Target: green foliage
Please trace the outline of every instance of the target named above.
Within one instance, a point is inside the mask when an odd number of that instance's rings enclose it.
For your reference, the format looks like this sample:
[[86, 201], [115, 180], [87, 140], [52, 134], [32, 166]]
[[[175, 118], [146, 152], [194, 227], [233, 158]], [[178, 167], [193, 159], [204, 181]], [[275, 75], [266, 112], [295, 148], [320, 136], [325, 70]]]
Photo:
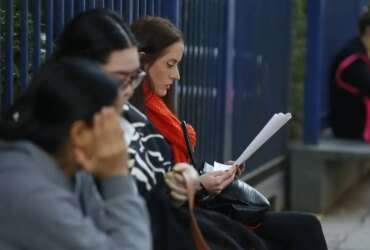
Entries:
[[293, 27], [293, 32], [292, 30], [293, 37], [291, 63], [291, 76], [289, 108], [295, 116], [295, 118], [292, 123], [291, 130], [291, 137], [295, 139], [297, 138], [301, 138], [303, 125], [303, 111], [304, 89], [305, 65], [306, 41], [307, 19], [307, 0], [294, 0]]
[[[1, 76], [0, 81], [0, 97], [3, 97], [3, 93], [5, 89], [5, 80], [4, 76], [6, 72], [6, 67], [5, 63], [6, 58], [5, 54], [6, 50], [5, 45], [5, 40], [9, 35], [13, 35], [13, 56], [14, 60], [13, 65], [13, 79], [14, 97], [18, 96], [21, 90], [20, 86], [21, 44], [21, 22], [20, 1], [13, 1], [13, 34], [8, 34], [6, 23], [7, 8], [4, 3], [5, 2], [0, 2], [0, 31], [1, 29], [0, 38], [0, 72]], [[31, 56], [33, 52], [33, 19], [32, 14], [29, 10], [27, 18], [27, 27], [28, 31], [27, 35], [28, 39], [28, 51], [27, 51], [29, 60], [28, 67], [28, 72], [30, 72], [32, 59]], [[45, 39], [41, 39], [41, 47], [43, 48], [45, 45]], [[41, 50], [41, 61], [45, 56], [44, 50]], [[28, 2], [30, 6], [33, 2]], [[42, 23], [40, 27], [43, 27]]]

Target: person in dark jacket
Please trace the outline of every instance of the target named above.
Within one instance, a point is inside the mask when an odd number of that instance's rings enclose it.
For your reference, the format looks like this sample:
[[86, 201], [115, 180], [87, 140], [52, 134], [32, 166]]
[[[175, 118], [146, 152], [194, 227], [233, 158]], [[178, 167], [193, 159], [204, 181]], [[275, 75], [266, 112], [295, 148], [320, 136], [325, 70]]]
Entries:
[[359, 35], [348, 43], [338, 52], [333, 61], [330, 74], [330, 108], [329, 121], [334, 135], [339, 138], [361, 140], [370, 142], [370, 102], [367, 100], [370, 96], [370, 63], [369, 59], [370, 45], [370, 13], [366, 12], [360, 18], [358, 23]]
[[[0, 250], [28, 249], [33, 250], [48, 249], [59, 250], [72, 249], [87, 250], [152, 249], [148, 213], [144, 201], [139, 195], [133, 178], [129, 175], [127, 147], [122, 139], [124, 135], [119, 122], [119, 114], [116, 110], [117, 100], [117, 82], [102, 72], [99, 66], [83, 60], [71, 59], [46, 64], [33, 78], [32, 82], [19, 101], [18, 117], [14, 120], [5, 120], [0, 122]], [[75, 176], [78, 171], [88, 172], [93, 177], [101, 198], [96, 217], [91, 216], [85, 211], [85, 206], [74, 192]]]

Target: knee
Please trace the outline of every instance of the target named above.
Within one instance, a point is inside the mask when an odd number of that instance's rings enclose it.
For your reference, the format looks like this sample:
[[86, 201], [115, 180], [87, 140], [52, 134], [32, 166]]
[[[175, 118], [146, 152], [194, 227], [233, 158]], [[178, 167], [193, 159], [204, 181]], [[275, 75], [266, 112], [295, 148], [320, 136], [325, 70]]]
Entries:
[[317, 218], [316, 216], [308, 214], [303, 214], [302, 213], [300, 222], [302, 229], [313, 232], [322, 231], [321, 223], [320, 222]]

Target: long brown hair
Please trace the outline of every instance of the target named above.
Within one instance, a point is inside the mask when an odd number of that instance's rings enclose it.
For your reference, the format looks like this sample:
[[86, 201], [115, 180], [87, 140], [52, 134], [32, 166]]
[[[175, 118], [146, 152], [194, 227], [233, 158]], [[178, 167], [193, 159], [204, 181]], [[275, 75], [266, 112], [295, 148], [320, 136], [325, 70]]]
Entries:
[[[140, 58], [142, 66], [147, 65], [150, 67], [157, 59], [163, 55], [168, 47], [175, 43], [183, 40], [182, 32], [173, 24], [167, 19], [156, 16], [145, 16], [133, 22], [131, 28], [139, 44], [139, 52], [143, 52]], [[145, 114], [143, 86], [142, 84], [135, 92], [133, 96], [131, 97], [130, 102]], [[175, 114], [177, 113], [175, 108], [174, 97], [175, 93], [172, 87], [167, 93], [167, 95], [162, 98], [169, 109]], [[151, 81], [148, 75], [144, 81]]]

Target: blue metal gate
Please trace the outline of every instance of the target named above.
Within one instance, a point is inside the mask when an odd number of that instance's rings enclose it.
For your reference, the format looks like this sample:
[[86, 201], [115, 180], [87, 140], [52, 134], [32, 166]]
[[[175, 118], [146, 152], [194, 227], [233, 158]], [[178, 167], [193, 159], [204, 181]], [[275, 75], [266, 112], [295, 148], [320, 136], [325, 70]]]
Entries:
[[162, 15], [168, 17], [177, 22], [178, 16], [172, 14], [176, 12], [178, 1], [162, 0], [151, 1], [147, 0], [136, 1], [132, 0], [65, 0], [51, 1], [47, 0], [19, 1], [7, 0], [0, 2], [1, 26], [1, 56], [1, 66], [2, 106], [6, 107], [13, 103], [14, 96], [21, 90], [27, 86], [30, 73], [38, 68], [41, 62], [52, 53], [54, 40], [68, 20], [78, 13], [91, 8], [108, 8], [114, 10], [123, 16], [126, 21], [131, 21], [139, 16], [146, 15]]
[[[5, 108], [11, 105], [18, 94], [27, 87], [30, 75], [53, 52], [53, 42], [67, 21], [80, 12], [93, 8], [107, 8], [117, 11], [128, 23], [142, 15], [158, 15], [170, 18], [175, 24], [180, 24], [186, 38], [186, 51], [182, 68], [182, 79], [179, 85], [178, 95], [181, 102], [180, 109], [180, 116], [194, 124], [198, 132], [198, 146], [197, 154], [205, 159], [221, 159], [223, 147], [223, 131], [222, 122], [215, 126], [216, 121], [222, 121], [224, 103], [216, 100], [223, 100], [223, 85], [223, 47], [225, 24], [225, 7], [227, 1], [166, 0], [65, 0], [51, 1], [47, 0], [21, 1], [6, 0], [0, 2], [1, 18], [1, 55], [1, 69], [0, 76], [2, 89], [1, 100], [1, 105]], [[209, 9], [215, 10], [210, 12]]]
[[[287, 112], [287, 88], [289, 80], [289, 68], [290, 48], [291, 0], [282, 0], [278, 1], [262, 0], [257, 1], [247, 0], [237, 2], [236, 12], [235, 51], [235, 70], [233, 135], [233, 158], [237, 157], [248, 143], [253, 139], [275, 112]], [[286, 130], [278, 133], [271, 141], [265, 144], [259, 153], [248, 162], [249, 170], [258, 166], [286, 153], [287, 135]]]
[[[108, 8], [117, 11], [128, 22], [147, 14], [167, 17], [180, 26], [184, 33], [186, 46], [184, 58], [181, 68], [182, 78], [177, 87], [180, 117], [194, 125], [198, 133], [197, 154], [199, 159], [208, 161], [230, 159], [237, 156], [245, 146], [274, 112], [286, 111], [286, 104], [288, 80], [291, 0], [285, 0], [157, 0], [61, 0], [55, 1], [43, 0], [21, 1], [5, 0], [0, 2], [0, 61], [1, 105], [2, 109], [9, 106], [17, 95], [27, 87], [30, 75], [53, 50], [53, 41], [62, 29], [65, 23], [78, 13], [91, 8]], [[286, 143], [286, 136], [281, 134], [266, 146], [253, 163], [257, 166], [283, 153]]]

